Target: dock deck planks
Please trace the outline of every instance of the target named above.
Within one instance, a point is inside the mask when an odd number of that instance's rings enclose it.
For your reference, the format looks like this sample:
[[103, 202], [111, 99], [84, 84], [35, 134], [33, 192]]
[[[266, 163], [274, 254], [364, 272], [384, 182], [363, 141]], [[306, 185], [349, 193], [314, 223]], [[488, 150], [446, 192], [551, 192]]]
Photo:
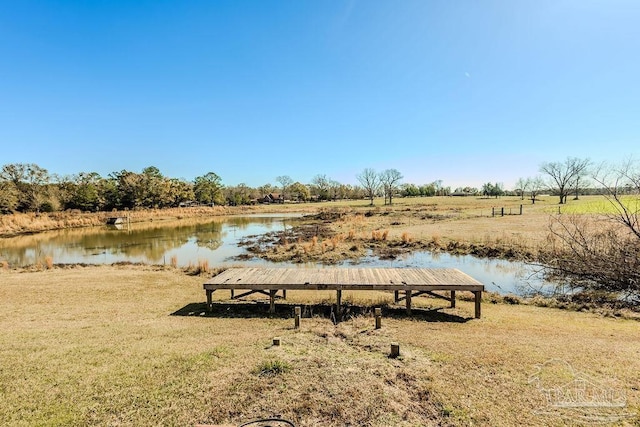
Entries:
[[457, 269], [445, 268], [435, 269], [415, 268], [250, 268], [231, 268], [212, 278], [203, 284], [207, 297], [208, 308], [212, 309], [212, 295], [214, 291], [222, 289], [235, 290], [250, 290], [245, 295], [254, 291], [270, 295], [270, 312], [275, 309], [274, 301], [277, 291], [298, 290], [336, 290], [339, 302], [342, 290], [388, 290], [395, 291], [397, 301], [399, 292], [404, 292], [408, 313], [411, 309], [411, 297], [413, 292], [417, 294], [428, 293], [438, 290], [450, 291], [451, 306], [455, 307], [455, 291], [469, 291], [475, 294], [475, 318], [481, 318], [480, 305], [481, 297], [484, 287], [481, 283]]

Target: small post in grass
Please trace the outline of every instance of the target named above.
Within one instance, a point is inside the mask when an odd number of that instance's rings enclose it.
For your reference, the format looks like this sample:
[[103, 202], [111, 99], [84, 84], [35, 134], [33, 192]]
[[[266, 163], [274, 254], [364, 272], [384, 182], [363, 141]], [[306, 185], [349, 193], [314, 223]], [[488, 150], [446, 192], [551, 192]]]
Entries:
[[391, 347], [390, 358], [396, 358], [400, 356], [400, 347], [398, 343], [391, 343]]
[[381, 308], [374, 308], [375, 322], [375, 329], [380, 329], [381, 327], [381, 319], [382, 317], [381, 312]]
[[279, 337], [274, 337], [273, 340], [273, 346], [280, 346], [281, 342], [281, 338]]
[[298, 306], [294, 308], [294, 329], [298, 329], [300, 328], [301, 314], [301, 307]]

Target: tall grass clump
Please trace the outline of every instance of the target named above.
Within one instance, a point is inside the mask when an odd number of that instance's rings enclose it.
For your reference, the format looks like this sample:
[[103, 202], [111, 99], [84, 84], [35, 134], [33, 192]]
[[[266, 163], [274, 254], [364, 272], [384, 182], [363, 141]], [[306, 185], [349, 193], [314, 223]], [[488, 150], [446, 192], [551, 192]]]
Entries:
[[46, 256], [44, 260], [46, 269], [52, 269], [53, 267], [53, 258], [50, 256]]
[[170, 259], [170, 264], [173, 268], [177, 268], [178, 264], [178, 260], [177, 255], [172, 255]]
[[210, 271], [209, 264], [208, 260], [199, 259], [198, 262], [198, 267], [199, 273], [207, 273]]
[[413, 240], [411, 236], [408, 232], [403, 232], [401, 236], [401, 239], [403, 243], [409, 243]]
[[386, 241], [388, 237], [389, 233], [389, 230], [373, 230], [372, 233], [372, 240], [377, 241]]

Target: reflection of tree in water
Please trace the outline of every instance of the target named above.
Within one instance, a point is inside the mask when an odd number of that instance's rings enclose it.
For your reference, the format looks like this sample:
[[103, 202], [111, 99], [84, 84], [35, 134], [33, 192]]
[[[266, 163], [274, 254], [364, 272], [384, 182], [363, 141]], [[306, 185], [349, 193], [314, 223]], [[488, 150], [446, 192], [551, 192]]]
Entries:
[[48, 255], [56, 262], [56, 258], [78, 258], [103, 254], [120, 255], [134, 258], [143, 258], [153, 262], [160, 262], [166, 252], [180, 247], [192, 240], [199, 246], [214, 250], [223, 244], [223, 222], [216, 221], [203, 224], [190, 224], [146, 226], [140, 229], [120, 230], [103, 228], [73, 229], [0, 239], [0, 259], [5, 260], [11, 265], [28, 265], [43, 261]]
[[275, 229], [283, 227], [282, 218], [270, 217], [219, 217], [210, 219], [163, 221], [159, 223], [143, 223], [133, 224], [129, 230], [126, 225], [121, 229], [98, 227], [62, 230], [0, 239], [0, 261], [6, 261], [12, 266], [21, 266], [45, 262], [45, 257], [51, 257], [54, 263], [71, 262], [101, 262], [127, 259], [155, 263], [167, 262], [165, 256], [167, 252], [177, 250], [184, 246], [194, 245], [205, 250], [215, 251], [221, 247], [228, 234], [227, 230], [246, 230], [253, 226], [257, 226], [257, 233], [263, 233], [265, 229]]
[[227, 233], [222, 233], [222, 223], [211, 223], [197, 226], [194, 234], [196, 239], [195, 242], [198, 247], [203, 247], [212, 250], [218, 249], [223, 243], [223, 239]]

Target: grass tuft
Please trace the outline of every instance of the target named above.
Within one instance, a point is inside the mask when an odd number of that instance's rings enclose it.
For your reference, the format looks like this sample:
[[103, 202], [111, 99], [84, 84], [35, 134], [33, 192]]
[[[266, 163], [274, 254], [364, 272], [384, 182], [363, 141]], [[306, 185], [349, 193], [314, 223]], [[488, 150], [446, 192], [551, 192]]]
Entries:
[[291, 366], [288, 362], [278, 359], [270, 359], [261, 362], [253, 371], [253, 373], [259, 376], [264, 377], [271, 377], [286, 373], [291, 370]]

